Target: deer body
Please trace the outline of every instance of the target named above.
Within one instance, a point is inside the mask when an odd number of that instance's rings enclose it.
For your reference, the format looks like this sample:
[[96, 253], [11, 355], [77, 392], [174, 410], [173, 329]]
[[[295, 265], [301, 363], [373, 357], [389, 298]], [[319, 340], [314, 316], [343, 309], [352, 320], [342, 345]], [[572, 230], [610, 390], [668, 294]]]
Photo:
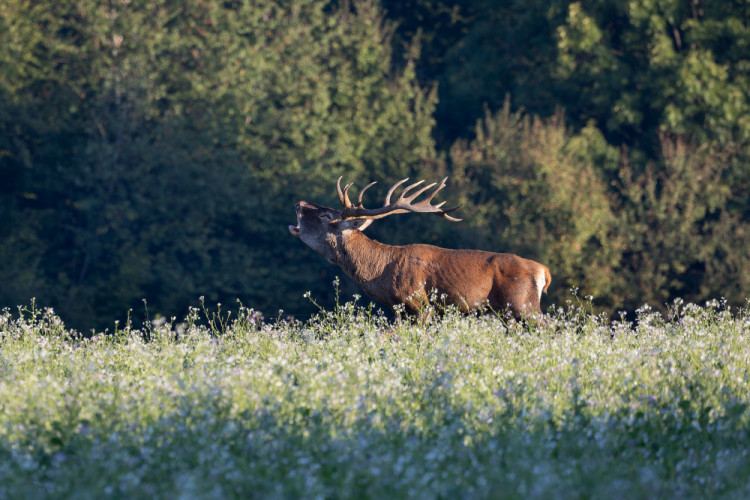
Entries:
[[446, 304], [454, 305], [466, 312], [481, 307], [488, 306], [494, 310], [505, 310], [529, 312], [540, 312], [539, 303], [542, 291], [546, 291], [549, 281], [547, 268], [529, 260], [510, 254], [471, 250], [451, 250], [430, 245], [416, 244], [401, 246], [386, 245], [370, 239], [360, 231], [352, 231], [344, 240], [335, 261], [368, 295], [391, 307], [403, 303], [410, 312], [415, 313], [426, 301], [431, 291], [436, 290], [439, 299], [443, 294]]
[[541, 313], [540, 304], [541, 294], [546, 291], [551, 280], [548, 267], [512, 254], [472, 250], [453, 250], [422, 244], [399, 246], [387, 245], [368, 238], [362, 231], [375, 219], [393, 213], [408, 211], [430, 211], [451, 220], [457, 220], [444, 214], [456, 209], [443, 210], [428, 203], [436, 192], [444, 186], [444, 181], [424, 201], [412, 206], [411, 201], [434, 183], [404, 200], [404, 194], [416, 185], [407, 187], [396, 202], [389, 205], [391, 195], [396, 185], [388, 192], [385, 208], [371, 211], [363, 208], [361, 204], [362, 194], [367, 187], [360, 192], [358, 207], [351, 206], [345, 191], [338, 190], [345, 210], [341, 211], [302, 201], [297, 206], [298, 226], [290, 226], [289, 230], [314, 250], [342, 268], [367, 294], [391, 308], [403, 303], [408, 313], [418, 314], [434, 290], [440, 303], [456, 306], [465, 313], [484, 306], [496, 311], [509, 310], [517, 319], [528, 313]]

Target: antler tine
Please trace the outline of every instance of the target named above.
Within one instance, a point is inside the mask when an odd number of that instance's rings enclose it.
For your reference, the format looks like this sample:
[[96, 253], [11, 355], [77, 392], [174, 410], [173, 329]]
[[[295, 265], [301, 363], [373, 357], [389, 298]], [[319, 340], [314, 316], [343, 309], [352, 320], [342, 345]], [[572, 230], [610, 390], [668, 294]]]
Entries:
[[[442, 180], [436, 188], [426, 197], [424, 201], [429, 203], [436, 194], [446, 186], [446, 183], [447, 177], [446, 177], [442, 179]], [[436, 206], [440, 206], [446, 202], [444, 202], [439, 205]], [[435, 186], [435, 183], [431, 184]]]
[[[403, 197], [407, 192], [418, 185], [420, 183], [416, 183], [403, 190], [401, 194], [398, 201], [405, 201], [410, 204], [413, 200], [419, 196], [424, 192], [434, 186], [435, 186], [435, 182], [423, 187], [415, 193], [407, 197]], [[420, 202], [416, 204], [419, 205], [424, 202]]]
[[[438, 183], [431, 183], [430, 185], [426, 186], [406, 200], [412, 207], [422, 207], [433, 210], [438, 209], [440, 211], [432, 212], [448, 220], [456, 222], [462, 221], [462, 219], [457, 218], [447, 215], [449, 213], [458, 210], [462, 205], [462, 204], [446, 209], [442, 209], [442, 206], [445, 205], [446, 201], [441, 202], [435, 205], [431, 205], [430, 203], [437, 193], [446, 186], [447, 176]], [[435, 189], [431, 191], [427, 197], [421, 201], [415, 204], [411, 204], [412, 200], [428, 189], [437, 185]]]
[[409, 178], [405, 178], [393, 185], [389, 190], [386, 195], [384, 206], [387, 206], [391, 204], [390, 199], [392, 195], [396, 188], [409, 180]]
[[450, 221], [457, 222], [463, 221], [461, 220], [463, 219], [453, 217], [446, 214], [449, 212], [452, 212], [459, 209], [462, 205], [461, 203], [460, 205], [447, 209], [443, 209], [440, 213], [436, 214]]
[[352, 207], [353, 206], [350, 200], [349, 201], [348, 193], [349, 189], [353, 186], [353, 183], [348, 183], [344, 188], [344, 196], [347, 202], [347, 206], [350, 207]]
[[339, 199], [343, 207], [347, 209], [354, 207], [348, 197], [348, 190], [352, 187], [352, 183], [347, 184], [344, 188], [343, 193], [340, 184], [343, 177], [339, 177], [337, 184], [337, 191]]
[[[424, 180], [420, 180], [420, 181], [414, 183], [410, 185], [403, 189], [398, 198], [396, 202], [397, 203], [399, 203], [405, 201], [405, 195], [410, 191], [418, 186], [424, 182]], [[413, 196], [408, 199], [409, 200], [413, 199]]]
[[376, 184], [376, 180], [367, 185], [361, 190], [360, 190], [358, 195], [357, 204], [358, 208], [364, 208], [362, 202], [362, 198], [365, 191], [375, 184]]
[[341, 188], [341, 181], [343, 177], [344, 176], [342, 176], [338, 178], [337, 183], [337, 192], [341, 205], [346, 208], [347, 207], [346, 198]]

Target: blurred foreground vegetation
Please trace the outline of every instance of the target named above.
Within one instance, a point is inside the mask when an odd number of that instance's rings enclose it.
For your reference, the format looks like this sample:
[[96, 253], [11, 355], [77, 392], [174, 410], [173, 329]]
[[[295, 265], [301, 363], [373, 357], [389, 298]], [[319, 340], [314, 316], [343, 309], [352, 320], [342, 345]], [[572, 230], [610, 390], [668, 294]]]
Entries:
[[368, 309], [346, 304], [304, 322], [266, 322], [257, 311], [244, 308], [234, 315], [193, 309], [183, 323], [156, 321], [140, 327], [122, 323], [115, 334], [98, 334], [86, 339], [69, 331], [51, 311], [0, 312], [0, 498], [246, 498], [250, 497], [331, 498], [746, 498], [750, 493], [750, 342], [750, 316], [716, 301], [701, 307], [676, 301], [666, 317], [642, 307], [637, 314], [637, 325], [590, 314], [587, 303], [556, 308], [543, 323], [525, 326], [496, 317], [449, 315], [416, 328], [405, 322], [394, 324]]
[[[181, 317], [203, 295], [209, 303], [242, 303], [275, 316], [277, 309], [305, 318], [315, 309], [302, 295], [309, 290], [324, 305], [333, 304], [330, 282], [338, 271], [287, 234], [286, 226], [294, 222], [293, 204], [300, 198], [336, 206], [335, 179], [341, 175], [361, 187], [372, 179], [382, 183], [365, 203], [379, 204], [386, 185], [404, 177], [434, 179], [451, 175], [442, 199], [463, 203], [461, 224], [415, 216], [383, 221], [368, 231], [387, 243], [423, 242], [519, 253], [549, 265], [554, 283], [545, 305], [561, 303], [571, 287], [595, 298], [595, 306], [612, 313], [650, 303], [659, 308], [674, 297], [696, 300], [723, 296], [732, 304], [742, 304], [750, 289], [750, 167], [750, 39], [747, 2], [568, 1], [436, 1], [382, 2], [258, 1], [4, 0], [0, 6], [0, 268], [0, 305], [28, 304], [31, 297], [53, 308], [71, 325], [81, 329], [109, 327], [129, 309], [156, 315]], [[346, 295], [357, 290], [345, 279]]]

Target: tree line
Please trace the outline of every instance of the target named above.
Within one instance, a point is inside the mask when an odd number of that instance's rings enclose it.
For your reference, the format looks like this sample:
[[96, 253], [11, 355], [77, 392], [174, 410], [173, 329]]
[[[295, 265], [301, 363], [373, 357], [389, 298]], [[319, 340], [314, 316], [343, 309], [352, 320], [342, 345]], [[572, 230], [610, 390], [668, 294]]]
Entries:
[[[385, 187], [404, 177], [433, 180], [449, 175], [442, 199], [464, 204], [460, 225], [412, 214], [375, 224], [367, 232], [388, 243], [420, 242], [518, 253], [549, 265], [554, 278], [547, 305], [569, 301], [571, 289], [592, 297], [596, 307], [613, 313], [649, 303], [658, 308], [676, 296], [695, 301], [721, 297], [740, 306], [748, 296], [750, 106], [748, 8], [747, 2], [563, 1], [270, 1], [78, 0], [70, 2], [7, 0], [0, 6], [0, 193], [0, 305], [11, 307], [31, 300], [56, 309], [70, 325], [83, 329], [108, 326], [132, 309], [179, 318], [200, 299], [231, 306], [236, 299], [267, 314], [308, 315], [316, 306], [302, 296], [308, 290], [319, 304], [330, 305], [338, 292], [331, 284], [338, 271], [287, 235], [298, 199], [336, 206], [335, 181], [340, 176], [360, 187], [375, 179], [381, 183], [366, 194], [366, 205], [381, 204]], [[343, 278], [341, 294], [359, 292]]]

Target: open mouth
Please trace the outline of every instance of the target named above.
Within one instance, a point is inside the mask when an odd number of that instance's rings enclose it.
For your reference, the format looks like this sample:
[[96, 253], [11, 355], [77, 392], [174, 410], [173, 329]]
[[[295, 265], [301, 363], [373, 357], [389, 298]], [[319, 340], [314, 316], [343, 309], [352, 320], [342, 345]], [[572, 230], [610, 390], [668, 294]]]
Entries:
[[289, 231], [293, 236], [298, 237], [299, 237], [300, 229], [298, 225], [297, 226], [289, 225], [288, 227]]

